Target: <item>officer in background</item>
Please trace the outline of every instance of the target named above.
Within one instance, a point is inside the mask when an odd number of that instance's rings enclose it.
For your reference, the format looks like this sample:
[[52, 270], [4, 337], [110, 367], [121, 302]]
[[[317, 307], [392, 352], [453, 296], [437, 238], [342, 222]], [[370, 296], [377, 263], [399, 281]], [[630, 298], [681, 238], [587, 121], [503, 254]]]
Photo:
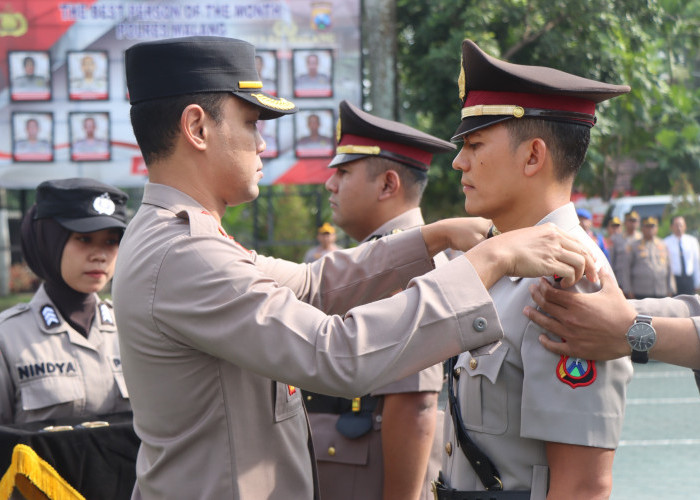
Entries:
[[700, 288], [700, 245], [694, 236], [686, 234], [687, 225], [685, 219], [682, 215], [677, 215], [671, 218], [671, 226], [672, 234], [668, 235], [664, 240], [668, 251], [672, 272], [676, 287], [676, 294], [695, 294], [696, 289]]
[[317, 229], [317, 239], [319, 244], [309, 249], [304, 256], [303, 262], [308, 263], [313, 262], [327, 253], [341, 248], [336, 243], [336, 231], [334, 227], [326, 221]]
[[111, 302], [97, 295], [112, 278], [120, 240], [126, 225], [126, 207], [127, 195], [120, 190], [92, 179], [76, 178], [42, 182], [37, 188], [36, 201], [24, 217], [21, 228], [22, 251], [27, 264], [43, 282], [29, 303], [16, 305], [0, 314], [0, 423], [7, 424], [83, 416], [88, 417], [131, 410], [123, 377], [116, 326]]
[[[382, 499], [431, 499], [430, 481], [438, 473], [440, 452], [438, 444], [430, 472], [426, 473], [436, 429], [437, 398], [443, 384], [442, 364], [438, 364], [351, 400], [304, 392], [316, 454], [322, 498], [341, 500]], [[339, 108], [336, 155], [328, 166], [335, 171], [325, 185], [329, 193], [334, 222], [356, 241], [364, 242], [425, 224], [419, 205], [428, 179], [427, 172], [434, 154], [454, 151], [454, 145], [400, 123], [372, 116], [346, 101], [341, 101]], [[434, 258], [437, 267], [448, 259], [441, 253]]]
[[627, 296], [630, 294], [629, 283], [625, 281], [627, 276], [626, 269], [629, 264], [629, 245], [641, 238], [641, 234], [638, 229], [639, 227], [639, 214], [633, 210], [625, 214], [624, 219], [624, 227], [622, 232], [615, 235], [611, 238], [613, 245], [610, 262], [619, 286]]
[[631, 242], [627, 245], [628, 261], [623, 280], [629, 287], [628, 297], [637, 299], [666, 297], [675, 294], [675, 286], [668, 256], [668, 251], [663, 240], [657, 237], [658, 229], [658, 220], [652, 216], [644, 218], [642, 225], [642, 238]]

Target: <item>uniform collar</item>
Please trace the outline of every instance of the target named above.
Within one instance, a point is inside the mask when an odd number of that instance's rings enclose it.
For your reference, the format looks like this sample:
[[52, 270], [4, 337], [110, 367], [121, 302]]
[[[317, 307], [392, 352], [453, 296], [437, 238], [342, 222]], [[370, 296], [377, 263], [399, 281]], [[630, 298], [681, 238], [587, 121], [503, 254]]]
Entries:
[[390, 234], [396, 230], [404, 230], [423, 225], [424, 221], [420, 207], [416, 207], [408, 210], [388, 221], [373, 231], [362, 241], [365, 242], [377, 236], [384, 236]]

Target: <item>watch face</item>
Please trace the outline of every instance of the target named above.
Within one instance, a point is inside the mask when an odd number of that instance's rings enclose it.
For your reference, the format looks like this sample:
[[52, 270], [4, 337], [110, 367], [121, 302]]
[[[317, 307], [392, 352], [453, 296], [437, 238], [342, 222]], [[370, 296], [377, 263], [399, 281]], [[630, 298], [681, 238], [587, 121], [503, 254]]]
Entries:
[[627, 338], [629, 343], [633, 350], [640, 351], [648, 351], [656, 343], [656, 332], [648, 323], [635, 323], [628, 331]]

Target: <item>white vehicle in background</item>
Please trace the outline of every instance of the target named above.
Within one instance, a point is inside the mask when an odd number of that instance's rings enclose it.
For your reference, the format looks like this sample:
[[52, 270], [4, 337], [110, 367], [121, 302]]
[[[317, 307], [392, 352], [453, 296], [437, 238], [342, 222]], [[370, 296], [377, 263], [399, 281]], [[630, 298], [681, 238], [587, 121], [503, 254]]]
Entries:
[[615, 198], [610, 200], [609, 205], [602, 222], [602, 227], [606, 227], [609, 220], [613, 217], [617, 216], [623, 222], [625, 214], [633, 210], [639, 214], [640, 219], [650, 216], [656, 217], [660, 221], [665, 216], [670, 215], [671, 207], [673, 200], [673, 196], [669, 195], [655, 195], [651, 196], [635, 196]]

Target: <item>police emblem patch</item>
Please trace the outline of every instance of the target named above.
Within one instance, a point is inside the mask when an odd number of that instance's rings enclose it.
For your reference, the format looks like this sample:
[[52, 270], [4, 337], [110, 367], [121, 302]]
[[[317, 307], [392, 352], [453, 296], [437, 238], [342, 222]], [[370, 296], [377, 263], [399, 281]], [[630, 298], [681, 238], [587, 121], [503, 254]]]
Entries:
[[585, 386], [592, 384], [595, 380], [597, 375], [595, 361], [580, 359], [562, 355], [556, 369], [556, 375], [559, 380], [573, 388]]
[[46, 305], [41, 308], [41, 314], [44, 321], [45, 328], [52, 328], [53, 326], [57, 326], [61, 323], [58, 317], [56, 310], [50, 305]]
[[114, 203], [107, 192], [103, 194], [95, 198], [93, 202], [93, 207], [95, 211], [99, 214], [106, 215], [110, 215], [114, 214], [116, 207]]

